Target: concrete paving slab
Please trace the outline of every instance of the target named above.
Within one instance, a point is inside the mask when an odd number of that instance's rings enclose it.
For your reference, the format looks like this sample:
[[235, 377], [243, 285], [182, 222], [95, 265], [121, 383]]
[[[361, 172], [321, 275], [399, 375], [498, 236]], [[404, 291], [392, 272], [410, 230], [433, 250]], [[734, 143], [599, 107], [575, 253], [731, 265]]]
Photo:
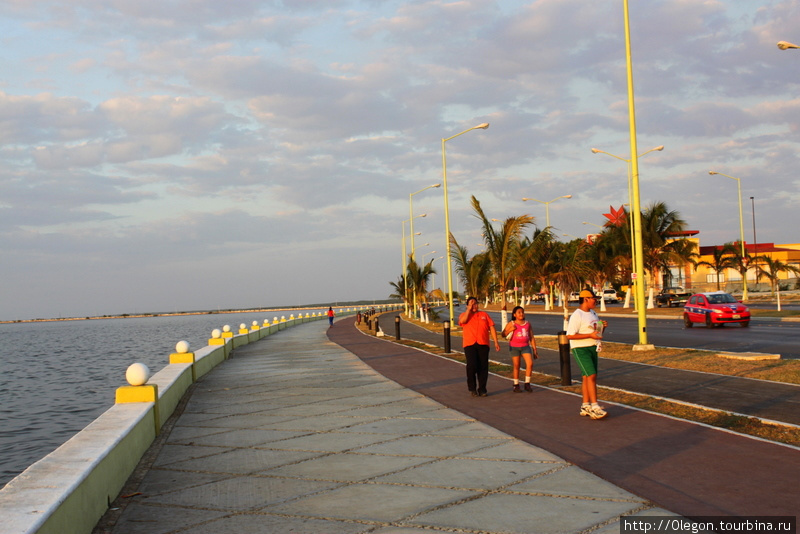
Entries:
[[215, 473], [249, 474], [261, 472], [284, 465], [305, 460], [317, 456], [317, 453], [300, 451], [264, 450], [247, 448], [231, 450], [215, 455], [212, 462], [209, 458], [201, 458], [175, 462], [168, 464], [170, 468], [191, 471], [201, 471]]
[[574, 466], [568, 466], [555, 472], [510, 486], [505, 489], [509, 491], [535, 493], [542, 493], [570, 497], [617, 499], [636, 499], [634, 495], [604, 480]]
[[214, 434], [189, 438], [180, 441], [171, 439], [169, 441], [170, 444], [203, 446], [224, 447], [253, 447], [262, 446], [272, 442], [293, 438], [305, 434], [304, 432], [288, 431], [276, 431], [272, 429], [236, 429]]
[[529, 478], [553, 468], [552, 464], [544, 463], [502, 460], [491, 460], [469, 459], [458, 457], [427, 463], [420, 467], [408, 469], [397, 473], [376, 478], [374, 482], [381, 483], [389, 482], [481, 491], [503, 488]]
[[304, 430], [318, 432], [322, 432], [347, 429], [359, 425], [373, 422], [378, 418], [370, 416], [349, 416], [336, 414], [334, 415], [326, 415], [320, 416], [302, 417], [276, 424], [272, 427], [279, 430]]
[[[289, 439], [277, 441], [270, 443], [269, 448], [291, 450], [299, 450], [325, 452], [340, 452], [357, 450], [361, 448], [395, 438], [382, 434], [373, 434], [346, 432], [329, 432], [325, 433], [316, 433]], [[260, 448], [267, 448], [265, 445]]]
[[[422, 514], [410, 520], [409, 524], [430, 527], [471, 529], [480, 524], [480, 531], [526, 534], [575, 533], [583, 531], [601, 523], [613, 520], [621, 515], [640, 508], [643, 503], [596, 500], [562, 499], [547, 496], [529, 495], [513, 495], [493, 494], [482, 498]], [[508, 513], [511, 509], [518, 513]]]
[[457, 437], [479, 437], [505, 439], [512, 438], [506, 434], [495, 429], [485, 424], [473, 421], [469, 421], [459, 425], [435, 431], [429, 432], [430, 435], [435, 436], [439, 435]]
[[317, 495], [299, 499], [290, 503], [268, 507], [262, 510], [300, 516], [319, 517], [387, 522], [393, 522], [447, 504], [451, 504], [475, 496], [476, 492], [414, 486], [369, 484], [354, 484]]
[[231, 451], [231, 447], [220, 447], [183, 445], [169, 444], [163, 446], [158, 456], [153, 465], [156, 467], [164, 467], [178, 462], [182, 462], [190, 459], [205, 458], [226, 452]]
[[144, 494], [153, 495], [182, 490], [188, 488], [222, 480], [236, 475], [214, 473], [186, 472], [167, 469], [152, 468], [144, 477], [139, 487], [139, 491]]
[[306, 480], [294, 480], [287, 484], [284, 478], [271, 477], [243, 476], [221, 480], [177, 491], [144, 497], [139, 503], [157, 502], [163, 505], [176, 505], [213, 510], [234, 511], [241, 511], [259, 509], [265, 506], [282, 502], [288, 499], [295, 499], [299, 496], [316, 493], [336, 487], [341, 484], [329, 482]]
[[321, 457], [291, 465], [270, 470], [269, 475], [320, 480], [332, 480], [346, 482], [358, 482], [424, 464], [428, 464], [429, 460], [416, 457], [388, 456], [352, 453], [343, 453]]
[[286, 517], [278, 517], [262, 514], [237, 514], [194, 527], [190, 530], [194, 534], [232, 534], [257, 533], [330, 534], [356, 534], [365, 532], [372, 525], [342, 521]]
[[174, 509], [172, 514], [164, 515], [162, 507], [143, 505], [137, 503], [126, 508], [118, 521], [118, 525], [125, 525], [125, 534], [168, 534], [187, 527], [192, 531], [200, 525], [214, 519], [224, 517], [228, 512], [215, 511], [198, 509]]
[[481, 449], [475, 452], [459, 455], [467, 458], [500, 459], [517, 460], [559, 463], [563, 463], [563, 460], [557, 456], [548, 452], [543, 449], [532, 447], [527, 444], [515, 439], [501, 442], [496, 445]]

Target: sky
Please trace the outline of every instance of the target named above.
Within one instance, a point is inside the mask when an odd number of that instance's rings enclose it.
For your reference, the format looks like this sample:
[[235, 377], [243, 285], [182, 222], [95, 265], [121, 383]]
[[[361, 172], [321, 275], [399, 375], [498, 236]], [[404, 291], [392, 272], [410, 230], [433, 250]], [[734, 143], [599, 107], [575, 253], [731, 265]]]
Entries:
[[[445, 244], [443, 187], [419, 190], [442, 181], [442, 140], [487, 121], [489, 129], [472, 130], [446, 142], [450, 232], [474, 254], [481, 248], [480, 228], [469, 204], [474, 194], [490, 219], [529, 214], [544, 228], [548, 209], [554, 230], [564, 241], [594, 232], [610, 209], [628, 202], [629, 118], [622, 0], [430, 0], [424, 1], [264, 0], [1, 0], [0, 13], [0, 320], [330, 303], [387, 298], [400, 274], [411, 199], [417, 260], [434, 260], [435, 286], [443, 286]], [[722, 244], [740, 238], [737, 183], [741, 184], [745, 241], [764, 243], [799, 243], [800, 50], [778, 50], [776, 41], [800, 42], [800, 1], [630, 0], [630, 21], [638, 153], [664, 146], [639, 158], [640, 203], [664, 202], [697, 231], [702, 245]]]

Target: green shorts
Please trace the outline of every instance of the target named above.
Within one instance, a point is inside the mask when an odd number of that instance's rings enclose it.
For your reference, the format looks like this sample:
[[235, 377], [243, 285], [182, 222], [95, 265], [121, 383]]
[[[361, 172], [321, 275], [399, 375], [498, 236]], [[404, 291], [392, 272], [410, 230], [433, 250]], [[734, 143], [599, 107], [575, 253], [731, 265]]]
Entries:
[[589, 347], [581, 347], [573, 348], [572, 352], [581, 370], [582, 376], [589, 376], [597, 374], [598, 364], [598, 359], [596, 346], [591, 346]]

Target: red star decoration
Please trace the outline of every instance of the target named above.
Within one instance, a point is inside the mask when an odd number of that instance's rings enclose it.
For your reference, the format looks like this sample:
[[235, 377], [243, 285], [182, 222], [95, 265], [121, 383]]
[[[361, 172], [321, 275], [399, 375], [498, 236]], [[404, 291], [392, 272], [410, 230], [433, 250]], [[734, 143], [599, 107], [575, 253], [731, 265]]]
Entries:
[[611, 213], [603, 214], [610, 222], [606, 224], [617, 226], [621, 226], [626, 223], [627, 214], [625, 213], [624, 206], [622, 206], [617, 210], [614, 209], [613, 206], [609, 206]]

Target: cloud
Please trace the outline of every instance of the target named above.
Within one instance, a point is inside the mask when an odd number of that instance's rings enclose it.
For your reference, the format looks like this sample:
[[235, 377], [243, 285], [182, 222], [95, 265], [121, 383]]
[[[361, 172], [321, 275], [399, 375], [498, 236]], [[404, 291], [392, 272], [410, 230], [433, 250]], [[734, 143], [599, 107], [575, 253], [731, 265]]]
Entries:
[[[175, 306], [176, 294], [193, 306], [229, 307], [252, 302], [247, 290], [222, 290], [220, 281], [249, 280], [267, 270], [263, 291], [272, 299], [342, 300], [385, 296], [398, 273], [399, 222], [408, 218], [408, 193], [442, 180], [441, 141], [484, 121], [492, 125], [446, 142], [452, 232], [467, 245], [477, 229], [468, 204], [473, 193], [497, 219], [528, 212], [543, 222], [544, 211], [520, 202], [522, 196], [548, 199], [572, 193], [571, 201], [552, 205], [551, 216], [561, 232], [582, 236], [586, 220], [599, 223], [608, 206], [628, 202], [626, 163], [589, 150], [593, 146], [627, 159], [630, 147], [622, 5], [574, 0], [431, 0], [400, 2], [386, 0], [189, 2], [28, 0], [1, 3], [0, 20], [6, 65], [0, 95], [0, 244], [15, 255], [0, 271], [9, 284], [1, 295], [0, 318], [59, 310], [122, 311], [119, 299], [138, 307]], [[797, 54], [774, 47], [800, 27], [800, 3], [792, 0], [757, 5], [743, 1], [650, 0], [630, 4], [638, 151], [664, 144], [666, 149], [641, 159], [642, 203], [660, 199], [681, 213], [707, 243], [727, 238], [738, 211], [729, 183], [707, 180], [710, 167], [742, 178], [743, 195], [757, 198], [759, 240], [797, 241], [787, 227], [797, 200], [798, 102]], [[430, 214], [416, 225], [437, 250], [444, 250], [442, 190], [422, 194], [414, 207]], [[30, 297], [25, 292], [37, 278], [49, 280]]]

